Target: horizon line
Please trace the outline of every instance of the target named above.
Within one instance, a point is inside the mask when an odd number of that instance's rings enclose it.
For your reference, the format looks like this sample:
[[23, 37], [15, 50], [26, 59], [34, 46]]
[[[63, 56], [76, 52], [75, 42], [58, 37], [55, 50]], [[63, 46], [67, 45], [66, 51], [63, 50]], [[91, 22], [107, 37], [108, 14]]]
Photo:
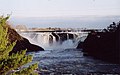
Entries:
[[109, 17], [116, 16], [117, 17], [118, 16], [119, 18], [120, 15], [72, 15], [60, 16], [12, 16], [11, 14], [11, 17], [16, 18], [58, 18], [56, 17], [61, 18], [67, 18], [72, 17], [70, 18], [75, 17], [88, 17], [86, 16], [91, 17]]

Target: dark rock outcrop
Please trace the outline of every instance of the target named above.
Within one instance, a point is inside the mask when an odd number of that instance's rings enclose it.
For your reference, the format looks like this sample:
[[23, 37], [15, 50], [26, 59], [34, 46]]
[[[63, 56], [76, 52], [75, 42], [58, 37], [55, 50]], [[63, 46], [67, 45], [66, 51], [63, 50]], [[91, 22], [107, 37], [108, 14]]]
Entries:
[[17, 41], [15, 47], [14, 45], [13, 52], [14, 52], [27, 49], [27, 52], [38, 51], [43, 51], [44, 49], [36, 45], [30, 43], [28, 39], [24, 38], [22, 39], [24, 40], [21, 40]]
[[60, 38], [59, 37], [56, 33], [52, 32], [52, 34], [56, 39], [56, 41], [59, 41]]
[[62, 42], [69, 39], [74, 39], [74, 34], [68, 33], [58, 33], [58, 34], [60, 38], [61, 43]]
[[26, 50], [26, 48], [28, 52], [33, 51], [43, 51], [44, 49], [43, 48], [36, 45], [30, 43], [28, 39], [24, 38], [18, 34], [15, 30], [10, 27], [8, 27], [8, 33], [9, 37], [8, 37], [10, 42], [12, 43], [16, 41], [16, 44], [13, 49], [12, 52], [16, 52], [22, 50]]
[[105, 29], [108, 31], [102, 32], [94, 32], [94, 31], [90, 33], [89, 33], [87, 37], [83, 43], [79, 43], [78, 47], [76, 48], [82, 48], [84, 53], [87, 55], [93, 56], [93, 57], [101, 59], [105, 61], [111, 62], [114, 63], [119, 63], [120, 65], [120, 21], [116, 26], [114, 29], [112, 25], [111, 28], [109, 30]]

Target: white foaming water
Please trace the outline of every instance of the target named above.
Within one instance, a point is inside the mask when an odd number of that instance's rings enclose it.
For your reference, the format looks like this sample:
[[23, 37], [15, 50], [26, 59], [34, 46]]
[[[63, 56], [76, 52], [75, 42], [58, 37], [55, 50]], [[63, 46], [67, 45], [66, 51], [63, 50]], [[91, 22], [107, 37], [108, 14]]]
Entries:
[[[77, 46], [79, 41], [81, 40], [82, 42], [86, 37], [87, 35], [83, 33], [79, 33], [77, 37], [76, 38], [73, 34], [74, 38], [73, 39], [69, 39], [69, 37], [67, 34], [67, 40], [66, 40], [61, 43], [60, 39], [59, 41], [56, 41], [56, 37], [54, 36], [49, 32], [45, 32], [43, 33], [20, 33], [20, 35], [28, 39], [31, 43], [42, 47], [46, 50], [51, 50], [55, 49], [53, 50], [59, 49], [63, 49], [76, 48], [76, 46]], [[50, 39], [52, 36], [52, 40]]]

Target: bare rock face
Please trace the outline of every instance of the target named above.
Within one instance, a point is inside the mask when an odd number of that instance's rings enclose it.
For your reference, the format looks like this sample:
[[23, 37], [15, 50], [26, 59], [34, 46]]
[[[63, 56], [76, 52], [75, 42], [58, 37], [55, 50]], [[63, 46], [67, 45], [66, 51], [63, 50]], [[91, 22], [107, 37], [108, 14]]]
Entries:
[[44, 51], [44, 49], [43, 48], [36, 45], [30, 43], [28, 39], [24, 38], [18, 34], [15, 30], [10, 27], [8, 28], [8, 32], [9, 38], [8, 36], [10, 43], [11, 41], [11, 43], [16, 41], [16, 44], [13, 49], [12, 52], [16, 52], [22, 50], [26, 50], [27, 48], [27, 52], [38, 51]]
[[79, 43], [77, 48], [82, 48], [84, 53], [85, 53], [85, 55], [93, 56], [93, 57], [101, 59], [105, 61], [111, 62], [114, 63], [119, 63], [120, 65], [120, 23], [118, 23], [117, 27], [112, 30], [113, 31], [103, 32], [91, 32], [88, 36], [83, 43]]

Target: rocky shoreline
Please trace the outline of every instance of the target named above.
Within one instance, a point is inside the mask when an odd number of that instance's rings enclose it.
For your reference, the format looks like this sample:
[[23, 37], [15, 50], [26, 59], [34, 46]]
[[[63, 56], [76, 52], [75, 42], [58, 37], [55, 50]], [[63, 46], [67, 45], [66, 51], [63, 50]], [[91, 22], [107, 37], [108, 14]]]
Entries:
[[27, 52], [38, 51], [44, 51], [44, 49], [43, 48], [36, 45], [30, 43], [29, 40], [19, 35], [13, 28], [9, 26], [8, 29], [8, 36], [10, 43], [14, 43], [12, 42], [16, 41], [16, 43], [12, 51], [13, 52], [15, 52], [23, 50], [27, 50]]
[[84, 42], [78, 44], [77, 49], [82, 48], [85, 55], [90, 56], [94, 56], [92, 57], [96, 58], [106, 61], [113, 63], [117, 63], [120, 64], [120, 45], [119, 47], [120, 43], [120, 22], [116, 23], [112, 22], [114, 23], [112, 24], [106, 29], [105, 29], [101, 32], [90, 31], [92, 32], [91, 33], [90, 32]]

